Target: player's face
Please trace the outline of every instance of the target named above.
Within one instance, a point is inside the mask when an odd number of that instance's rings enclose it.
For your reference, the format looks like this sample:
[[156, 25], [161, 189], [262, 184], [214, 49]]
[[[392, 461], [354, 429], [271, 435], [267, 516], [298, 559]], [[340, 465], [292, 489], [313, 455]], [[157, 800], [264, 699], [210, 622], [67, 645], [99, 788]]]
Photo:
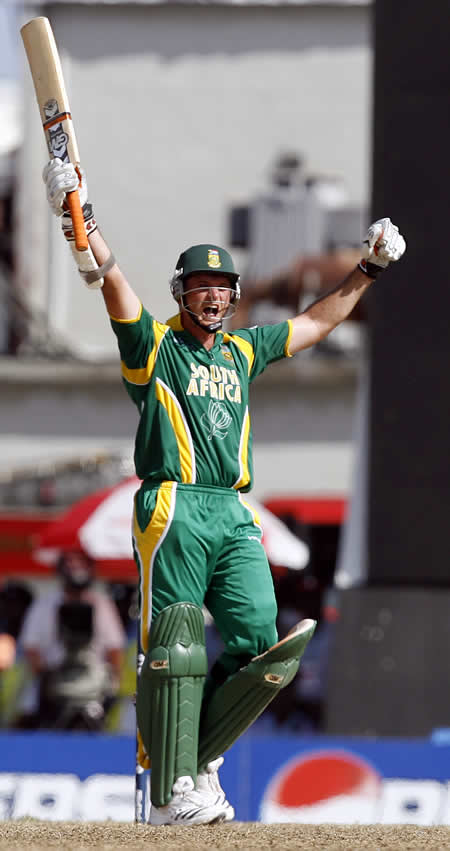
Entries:
[[205, 273], [192, 274], [185, 283], [184, 294], [184, 302], [187, 309], [196, 315], [199, 321], [207, 325], [220, 320], [224, 317], [228, 310], [233, 290], [230, 281], [226, 275]]

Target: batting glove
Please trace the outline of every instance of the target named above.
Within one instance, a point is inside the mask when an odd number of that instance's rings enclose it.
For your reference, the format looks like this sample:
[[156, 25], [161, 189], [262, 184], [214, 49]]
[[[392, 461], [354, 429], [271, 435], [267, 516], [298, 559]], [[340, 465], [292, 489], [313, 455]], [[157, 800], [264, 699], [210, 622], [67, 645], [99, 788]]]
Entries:
[[85, 223], [86, 231], [89, 236], [97, 227], [92, 207], [88, 200], [88, 190], [84, 170], [80, 168], [76, 169], [72, 163], [63, 161], [58, 158], [53, 158], [45, 167], [42, 175], [47, 191], [47, 199], [54, 214], [61, 218], [62, 230], [68, 242], [73, 241], [74, 237], [71, 217], [65, 203], [66, 193], [78, 190]]
[[[64, 202], [66, 197], [66, 193], [74, 191], [78, 189], [80, 193], [80, 202], [82, 206], [87, 200], [87, 187], [83, 192], [80, 182], [80, 176], [77, 172], [73, 164], [69, 162], [63, 162], [58, 158], [53, 158], [45, 167], [42, 175], [47, 191], [47, 199], [52, 210], [55, 215], [60, 216], [64, 214]], [[85, 195], [84, 199], [81, 194]]]
[[378, 274], [388, 266], [390, 262], [394, 262], [400, 259], [406, 249], [406, 243], [397, 226], [393, 224], [389, 218], [383, 218], [371, 224], [363, 241], [362, 248], [362, 258], [358, 267], [370, 277], [376, 278]]

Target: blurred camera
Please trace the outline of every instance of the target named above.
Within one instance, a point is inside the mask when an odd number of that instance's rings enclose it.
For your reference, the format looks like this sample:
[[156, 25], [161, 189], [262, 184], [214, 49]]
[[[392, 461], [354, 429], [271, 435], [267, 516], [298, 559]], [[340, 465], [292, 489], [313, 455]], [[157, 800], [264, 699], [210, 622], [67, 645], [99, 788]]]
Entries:
[[77, 601], [61, 604], [58, 611], [58, 635], [67, 652], [72, 653], [85, 648], [89, 645], [93, 637], [93, 608], [91, 604], [85, 602]]

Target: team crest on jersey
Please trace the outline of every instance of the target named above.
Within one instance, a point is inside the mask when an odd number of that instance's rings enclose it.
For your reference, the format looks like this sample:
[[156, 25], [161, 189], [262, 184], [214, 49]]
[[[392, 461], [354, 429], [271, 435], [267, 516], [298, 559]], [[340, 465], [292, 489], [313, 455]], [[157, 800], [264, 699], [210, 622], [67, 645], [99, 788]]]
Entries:
[[210, 442], [214, 436], [222, 440], [228, 435], [228, 428], [232, 419], [225, 406], [220, 402], [211, 399], [208, 406], [208, 411], [202, 414], [201, 420], [203, 426], [207, 429], [208, 433], [207, 437]]
[[233, 355], [231, 353], [227, 348], [223, 347], [221, 348], [221, 352], [224, 358], [230, 361], [234, 361]]
[[208, 249], [208, 266], [212, 268], [219, 268], [222, 266], [218, 250], [212, 249]]

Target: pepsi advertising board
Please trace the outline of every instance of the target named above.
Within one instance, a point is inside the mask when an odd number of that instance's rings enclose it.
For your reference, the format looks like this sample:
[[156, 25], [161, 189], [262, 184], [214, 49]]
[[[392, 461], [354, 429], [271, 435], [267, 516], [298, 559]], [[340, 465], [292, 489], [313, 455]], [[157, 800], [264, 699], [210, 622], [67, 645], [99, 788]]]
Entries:
[[321, 737], [309, 738], [287, 737], [272, 739], [268, 748], [264, 741], [256, 737], [247, 742], [249, 763], [252, 767], [249, 808], [253, 818], [267, 823], [292, 822], [315, 824], [325, 823], [344, 824], [416, 824], [421, 825], [450, 824], [450, 746], [426, 741], [378, 740]]
[[[235, 808], [237, 821], [260, 821], [268, 823], [403, 824], [432, 825], [450, 825], [450, 741], [447, 735], [430, 740], [379, 740], [310, 736], [306, 737], [265, 735], [248, 732], [227, 753], [221, 773], [221, 781], [228, 798]], [[0, 820], [30, 816], [45, 820], [134, 821], [134, 741], [133, 737], [75, 733], [9, 733], [0, 737]]]

